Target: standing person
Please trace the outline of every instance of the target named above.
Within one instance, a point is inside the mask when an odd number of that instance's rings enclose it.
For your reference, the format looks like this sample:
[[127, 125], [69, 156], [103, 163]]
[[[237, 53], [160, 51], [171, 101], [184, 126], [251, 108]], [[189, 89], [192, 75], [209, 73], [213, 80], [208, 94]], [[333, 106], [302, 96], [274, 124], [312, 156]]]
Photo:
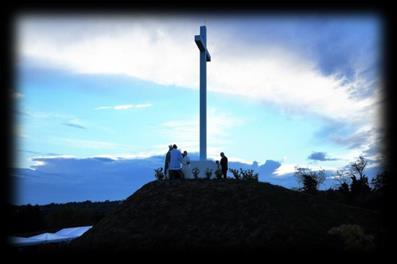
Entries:
[[190, 171], [191, 173], [190, 166], [190, 157], [188, 155], [187, 151], [184, 151], [182, 155], [183, 156], [182, 171], [185, 179], [186, 178], [190, 178]]
[[169, 145], [169, 149], [167, 153], [166, 154], [165, 159], [164, 170], [164, 174], [166, 178], [168, 176], [168, 172], [170, 160], [170, 154], [172, 149], [172, 145]]
[[181, 172], [182, 167], [181, 165], [183, 161], [183, 158], [181, 152], [177, 149], [177, 145], [174, 144], [170, 153], [170, 157], [169, 172], [170, 179], [180, 179], [183, 177], [182, 170]]
[[223, 152], [220, 153], [221, 158], [220, 162], [222, 173], [222, 174], [226, 180], [227, 177], [228, 165], [228, 160], [226, 156], [225, 156]]

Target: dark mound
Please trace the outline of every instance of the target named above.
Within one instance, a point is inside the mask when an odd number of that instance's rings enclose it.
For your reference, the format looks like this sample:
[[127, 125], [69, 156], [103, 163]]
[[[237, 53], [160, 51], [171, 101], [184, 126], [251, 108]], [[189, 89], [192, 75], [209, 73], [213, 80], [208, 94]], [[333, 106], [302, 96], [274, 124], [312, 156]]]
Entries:
[[337, 249], [343, 245], [327, 232], [332, 228], [345, 224], [358, 224], [369, 234], [376, 234], [378, 223], [378, 216], [375, 212], [330, 202], [317, 197], [265, 183], [260, 183], [231, 180], [188, 180], [184, 181], [157, 181], [146, 184], [129, 198], [111, 215], [105, 218], [80, 238], [72, 242], [72, 249], [118, 251], [148, 249], [239, 249], [243, 248], [278, 249], [316, 248], [323, 249]]

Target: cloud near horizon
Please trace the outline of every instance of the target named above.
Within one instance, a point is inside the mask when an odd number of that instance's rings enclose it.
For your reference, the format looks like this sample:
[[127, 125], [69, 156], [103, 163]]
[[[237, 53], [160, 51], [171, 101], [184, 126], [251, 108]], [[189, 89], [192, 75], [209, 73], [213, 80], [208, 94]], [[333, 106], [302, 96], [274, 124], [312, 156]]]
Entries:
[[137, 108], [145, 108], [150, 107], [153, 105], [149, 103], [145, 103], [147, 104], [127, 104], [123, 105], [105, 106], [100, 106], [94, 109], [97, 110], [103, 110], [107, 109], [120, 110], [127, 110]]
[[[90, 200], [94, 201], [107, 200], [116, 200], [125, 199], [144, 184], [154, 180], [154, 168], [162, 167], [164, 163], [164, 155], [158, 156], [128, 158], [122, 157], [97, 157], [80, 158], [61, 156], [44, 156], [33, 158], [34, 164], [29, 168], [15, 168], [12, 174], [13, 180], [18, 186], [14, 194], [14, 203], [19, 204], [43, 204]], [[284, 164], [269, 159], [264, 164], [242, 162], [229, 160], [229, 167], [237, 169], [252, 169], [259, 173], [259, 180], [290, 188], [297, 187], [297, 182], [293, 174], [295, 168], [288, 164]], [[371, 168], [366, 171], [367, 176], [372, 177], [380, 168]], [[335, 183], [330, 176], [324, 189]], [[328, 175], [333, 175], [331, 170], [325, 168]], [[199, 156], [195, 152], [191, 155]], [[231, 172], [227, 177], [232, 177]]]

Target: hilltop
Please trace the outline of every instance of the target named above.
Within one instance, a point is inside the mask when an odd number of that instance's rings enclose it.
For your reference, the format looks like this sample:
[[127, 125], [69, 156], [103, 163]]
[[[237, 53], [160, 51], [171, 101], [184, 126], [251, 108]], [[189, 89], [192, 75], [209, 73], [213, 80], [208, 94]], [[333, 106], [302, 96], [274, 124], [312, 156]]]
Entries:
[[231, 180], [154, 181], [145, 185], [128, 198], [111, 214], [107, 216], [81, 237], [72, 242], [72, 249], [77, 250], [97, 250], [116, 251], [166, 249], [276, 249], [343, 249], [343, 242], [328, 234], [329, 229], [346, 224], [356, 224], [361, 226], [367, 233], [376, 236], [380, 218], [376, 212], [327, 201], [316, 196], [302, 193], [266, 183]]

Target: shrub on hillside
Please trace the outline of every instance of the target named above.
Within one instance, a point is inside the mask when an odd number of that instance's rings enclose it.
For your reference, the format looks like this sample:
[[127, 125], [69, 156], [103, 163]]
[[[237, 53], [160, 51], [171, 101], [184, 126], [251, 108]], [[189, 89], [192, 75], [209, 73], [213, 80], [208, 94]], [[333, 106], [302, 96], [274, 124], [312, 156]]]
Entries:
[[212, 169], [207, 168], [205, 174], [206, 174], [206, 178], [209, 179], [211, 178], [212, 174]]
[[215, 173], [214, 171], [216, 178], [217, 179], [222, 179], [222, 175], [223, 177], [221, 169], [217, 169], [216, 171], [215, 169]]
[[241, 169], [240, 170], [240, 175], [241, 175], [243, 180], [252, 181], [256, 181], [257, 183], [258, 179], [258, 173], [254, 173], [254, 170], [250, 169], [245, 170]]
[[199, 176], [200, 170], [199, 169], [195, 167], [195, 168], [192, 169], [192, 172], [194, 179], [198, 179], [198, 174]]
[[365, 250], [365, 251], [374, 249], [374, 236], [365, 234], [361, 226], [357, 225], [345, 225], [347, 224], [332, 228], [328, 232], [328, 234], [337, 236], [343, 241], [345, 250], [350, 251]]
[[163, 168], [159, 168], [154, 170], [155, 171], [155, 175], [156, 179], [161, 181], [162, 180], [163, 180], [165, 176], [163, 172]]
[[254, 173], [254, 170], [250, 169], [245, 170], [241, 168], [239, 170], [235, 169], [229, 169], [229, 170], [233, 175], [236, 180], [257, 181], [256, 182], [258, 181], [258, 173]]
[[239, 170], [235, 169], [229, 169], [229, 170], [233, 175], [236, 180], [240, 180], [241, 178]]

